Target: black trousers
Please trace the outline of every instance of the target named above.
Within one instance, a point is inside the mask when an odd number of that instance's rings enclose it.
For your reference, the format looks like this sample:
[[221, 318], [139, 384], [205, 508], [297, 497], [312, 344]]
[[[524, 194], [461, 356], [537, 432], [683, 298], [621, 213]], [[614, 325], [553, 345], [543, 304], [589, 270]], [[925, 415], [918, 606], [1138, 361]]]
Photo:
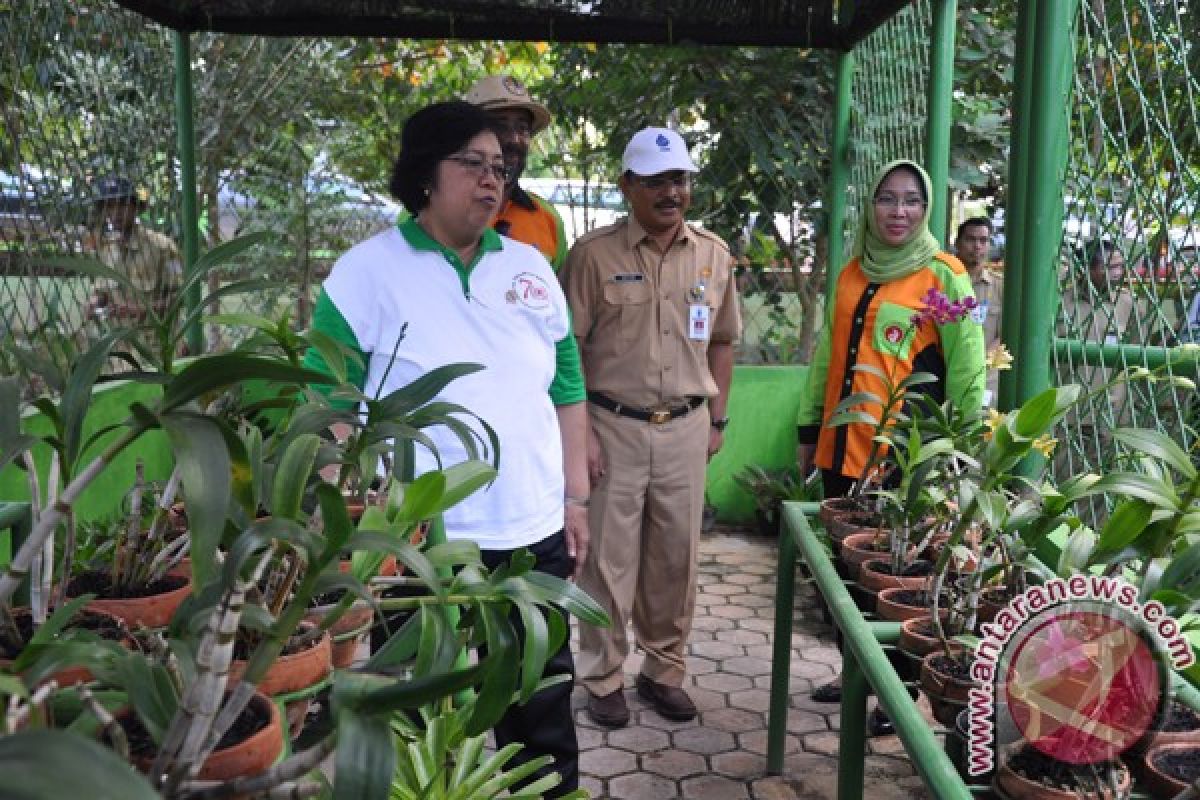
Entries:
[[[542, 755], [550, 755], [555, 761], [534, 774], [516, 789], [552, 772], [558, 772], [562, 779], [558, 787], [546, 794], [546, 798], [557, 798], [579, 787], [578, 755], [579, 751], [571, 703], [574, 674], [574, 665], [568, 637], [561, 647], [547, 662], [543, 676], [570, 675], [572, 680], [559, 683], [536, 694], [524, 705], [512, 705], [493, 730], [499, 749], [514, 741], [523, 745], [509, 766], [516, 766]], [[566, 580], [574, 570], [573, 560], [567, 553], [565, 533], [561, 531], [527, 548], [536, 557], [535, 569]], [[491, 570], [509, 561], [514, 550], [483, 550], [482, 555], [483, 564]], [[521, 635], [524, 631], [519, 615], [514, 613], [511, 618]]]

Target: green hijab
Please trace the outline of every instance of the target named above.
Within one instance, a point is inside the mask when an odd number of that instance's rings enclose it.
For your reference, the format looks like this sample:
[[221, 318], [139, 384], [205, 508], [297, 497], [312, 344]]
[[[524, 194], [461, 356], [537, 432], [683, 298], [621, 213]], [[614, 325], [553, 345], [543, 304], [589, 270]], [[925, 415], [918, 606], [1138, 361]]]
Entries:
[[[852, 253], [858, 259], [865, 275], [872, 283], [887, 283], [907, 276], [926, 266], [942, 248], [928, 228], [931, 209], [928, 200], [933, 196], [930, 177], [921, 166], [910, 160], [895, 160], [884, 166], [877, 174], [863, 203]], [[911, 168], [921, 177], [927, 202], [923, 216], [908, 239], [899, 246], [888, 245], [880, 238], [875, 219], [874, 198], [881, 184], [892, 171], [901, 166]]]

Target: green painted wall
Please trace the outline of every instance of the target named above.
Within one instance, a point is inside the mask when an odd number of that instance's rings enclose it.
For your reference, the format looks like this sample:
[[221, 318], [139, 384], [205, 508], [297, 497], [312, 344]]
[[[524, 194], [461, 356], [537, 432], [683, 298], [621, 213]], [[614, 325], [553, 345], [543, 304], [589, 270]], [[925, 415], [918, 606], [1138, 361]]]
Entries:
[[805, 366], [739, 366], [735, 368], [729, 408], [730, 422], [722, 450], [711, 462], [708, 469], [707, 490], [709, 502], [717, 507], [719, 520], [729, 522], [753, 521], [754, 503], [752, 497], [734, 483], [732, 476], [749, 463], [772, 467], [783, 467], [795, 464], [796, 434], [796, 417], [799, 399], [799, 389], [808, 370]]
[[[119, 508], [125, 494], [132, 485], [136, 461], [139, 457], [144, 460], [148, 480], [165, 480], [172, 467], [165, 432], [152, 430], [120, 455], [84, 492], [76, 504], [77, 514], [81, 520], [92, 520], [110, 516]], [[119, 423], [128, 418], [129, 403], [139, 401], [150, 406], [162, 390], [154, 385], [120, 382], [95, 390], [85, 426], [85, 438], [104, 426]], [[26, 473], [11, 465], [0, 473], [0, 500], [21, 501], [30, 499]], [[40, 413], [34, 412], [26, 417], [26, 430], [37, 435], [48, 433], [53, 429]], [[35, 460], [44, 481], [49, 459], [49, 448], [35, 448]], [[85, 462], [98, 453], [117, 433], [113, 432], [102, 437], [88, 452]]]

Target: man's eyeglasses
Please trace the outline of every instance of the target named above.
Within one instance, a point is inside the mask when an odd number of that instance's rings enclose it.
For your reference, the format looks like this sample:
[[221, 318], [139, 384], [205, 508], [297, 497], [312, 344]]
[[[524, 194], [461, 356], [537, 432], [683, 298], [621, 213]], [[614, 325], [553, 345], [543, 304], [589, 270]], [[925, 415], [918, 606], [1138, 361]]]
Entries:
[[502, 162], [490, 162], [481, 156], [469, 154], [447, 156], [445, 160], [455, 162], [479, 179], [489, 175], [501, 182], [507, 182], [511, 170]]
[[658, 191], [670, 186], [677, 189], [686, 190], [690, 185], [691, 179], [689, 173], [683, 173], [673, 176], [635, 176], [636, 182], [646, 189], [653, 191]]
[[902, 209], [906, 211], [918, 210], [926, 207], [926, 201], [918, 195], [909, 195], [902, 198], [889, 194], [881, 194], [874, 197], [874, 204], [878, 207], [888, 210]]

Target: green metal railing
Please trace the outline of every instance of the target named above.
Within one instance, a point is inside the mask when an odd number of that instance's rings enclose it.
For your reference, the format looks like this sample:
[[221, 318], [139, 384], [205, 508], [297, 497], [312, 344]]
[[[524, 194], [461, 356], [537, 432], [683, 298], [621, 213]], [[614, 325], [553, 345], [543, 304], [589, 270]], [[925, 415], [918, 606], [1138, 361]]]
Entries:
[[968, 800], [973, 794], [959, 775], [887, 657], [880, 643], [894, 643], [899, 635], [899, 624], [866, 621], [837, 573], [823, 545], [809, 525], [805, 513], [816, 513], [816, 503], [785, 503], [779, 553], [767, 757], [768, 773], [779, 774], [782, 770], [788, 696], [788, 683], [793, 613], [794, 575], [798, 553], [804, 560], [843, 638], [842, 692], [838, 762], [838, 800], [859, 800], [863, 797], [868, 685], [889, 715], [916, 771], [937, 800]]

